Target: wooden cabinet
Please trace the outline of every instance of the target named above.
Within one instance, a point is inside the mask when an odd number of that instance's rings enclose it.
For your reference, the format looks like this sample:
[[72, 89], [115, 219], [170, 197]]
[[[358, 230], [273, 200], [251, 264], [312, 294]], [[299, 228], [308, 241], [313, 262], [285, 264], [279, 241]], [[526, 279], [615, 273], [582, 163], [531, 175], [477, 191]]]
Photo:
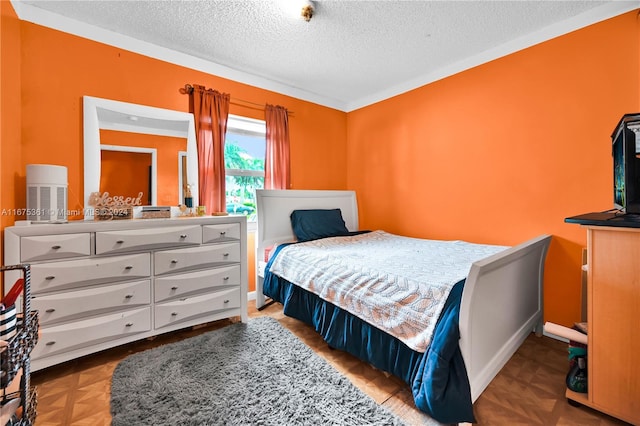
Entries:
[[640, 228], [587, 226], [588, 240], [588, 292], [587, 301], [588, 315], [588, 394], [583, 394], [567, 391], [567, 398], [588, 406], [633, 424], [640, 424], [640, 341], [637, 337], [640, 324]]
[[32, 370], [37, 370], [118, 345], [177, 329], [231, 317], [239, 316], [243, 322], [247, 322], [247, 263], [246, 216], [228, 216], [93, 222], [86, 221], [63, 224], [35, 224], [5, 228], [5, 264], [29, 263], [31, 270], [31, 307], [40, 313], [40, 338], [31, 355]]

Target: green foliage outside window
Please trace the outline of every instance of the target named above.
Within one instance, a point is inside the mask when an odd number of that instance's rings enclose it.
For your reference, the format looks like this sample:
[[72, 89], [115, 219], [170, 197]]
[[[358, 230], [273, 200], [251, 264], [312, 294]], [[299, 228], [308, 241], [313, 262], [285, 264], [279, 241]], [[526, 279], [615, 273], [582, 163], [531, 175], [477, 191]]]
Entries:
[[247, 215], [249, 220], [255, 220], [255, 189], [259, 189], [264, 187], [264, 158], [254, 158], [249, 153], [230, 138], [228, 133], [225, 145], [226, 191], [227, 205], [227, 211], [231, 214], [243, 214]]

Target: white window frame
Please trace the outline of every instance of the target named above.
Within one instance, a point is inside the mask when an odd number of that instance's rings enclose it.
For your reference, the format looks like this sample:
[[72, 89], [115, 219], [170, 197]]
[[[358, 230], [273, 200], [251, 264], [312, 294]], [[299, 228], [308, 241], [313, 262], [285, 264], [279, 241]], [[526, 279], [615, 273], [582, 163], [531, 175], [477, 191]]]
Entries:
[[[266, 148], [266, 121], [230, 114], [229, 113], [227, 121], [227, 133], [232, 133], [263, 138], [265, 139], [265, 150]], [[238, 176], [265, 177], [265, 171], [236, 169], [225, 169], [225, 176]], [[251, 231], [256, 229], [257, 225], [256, 221], [248, 221], [248, 230]]]

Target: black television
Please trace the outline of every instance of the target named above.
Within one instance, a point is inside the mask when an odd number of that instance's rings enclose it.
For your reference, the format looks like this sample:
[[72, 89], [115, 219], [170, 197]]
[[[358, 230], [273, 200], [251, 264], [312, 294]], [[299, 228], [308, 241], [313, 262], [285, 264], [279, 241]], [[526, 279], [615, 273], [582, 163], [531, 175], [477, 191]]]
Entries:
[[640, 183], [638, 180], [640, 177], [640, 161], [636, 141], [636, 133], [629, 127], [636, 126], [640, 128], [640, 113], [624, 115], [612, 133], [612, 144], [614, 191], [614, 207], [622, 213], [629, 214], [640, 214]]

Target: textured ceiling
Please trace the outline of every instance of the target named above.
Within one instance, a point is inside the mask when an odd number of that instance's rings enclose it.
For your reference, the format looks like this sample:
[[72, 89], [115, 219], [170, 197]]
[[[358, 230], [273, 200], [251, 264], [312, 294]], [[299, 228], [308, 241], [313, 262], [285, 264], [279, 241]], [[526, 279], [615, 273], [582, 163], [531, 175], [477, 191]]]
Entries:
[[191, 1], [171, 0], [105, 1], [101, 0], [53, 1], [12, 0], [20, 18], [126, 48], [136, 41], [147, 42], [132, 50], [143, 51], [155, 46], [163, 47], [162, 59], [210, 71], [222, 76], [346, 111], [352, 110], [411, 89], [497, 57], [640, 6], [637, 1], [315, 1], [315, 14], [309, 23], [288, 15], [282, 5], [293, 0], [228, 1]]

